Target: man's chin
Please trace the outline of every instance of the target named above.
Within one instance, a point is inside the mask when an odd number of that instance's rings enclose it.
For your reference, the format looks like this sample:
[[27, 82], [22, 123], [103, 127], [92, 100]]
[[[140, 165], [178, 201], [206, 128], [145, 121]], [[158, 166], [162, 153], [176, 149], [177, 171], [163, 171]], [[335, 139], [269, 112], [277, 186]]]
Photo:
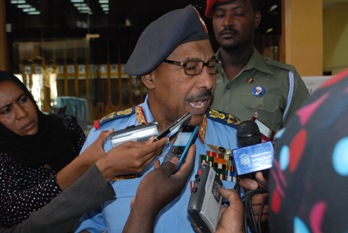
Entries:
[[191, 115], [191, 118], [188, 124], [189, 125], [194, 125], [192, 126], [199, 125], [202, 123], [204, 116], [204, 114], [200, 114], [202, 115]]

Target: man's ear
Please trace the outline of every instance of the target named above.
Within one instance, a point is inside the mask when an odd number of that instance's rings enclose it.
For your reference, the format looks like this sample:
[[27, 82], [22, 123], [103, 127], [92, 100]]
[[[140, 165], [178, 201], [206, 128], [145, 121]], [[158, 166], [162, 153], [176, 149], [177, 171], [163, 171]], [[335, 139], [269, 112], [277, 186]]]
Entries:
[[143, 83], [146, 87], [148, 89], [153, 89], [155, 87], [154, 80], [151, 73], [146, 75], [141, 76], [141, 79]]
[[256, 30], [259, 26], [261, 22], [262, 16], [260, 11], [256, 11], [255, 14], [255, 18], [254, 27]]

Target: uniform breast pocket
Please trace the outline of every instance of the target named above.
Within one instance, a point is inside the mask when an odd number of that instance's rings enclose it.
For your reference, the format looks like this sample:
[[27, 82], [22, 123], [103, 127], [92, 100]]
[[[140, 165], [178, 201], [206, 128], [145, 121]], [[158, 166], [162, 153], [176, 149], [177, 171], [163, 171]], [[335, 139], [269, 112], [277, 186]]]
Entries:
[[282, 115], [285, 109], [282, 99], [281, 95], [277, 95], [272, 93], [266, 93], [263, 97], [252, 96], [251, 98], [250, 94], [243, 96], [241, 99], [242, 104], [249, 110], [250, 117], [257, 112], [257, 116], [267, 125], [273, 129], [273, 130], [279, 128], [282, 124]]
[[242, 104], [247, 108], [253, 110], [253, 111], [257, 109], [261, 112], [265, 112], [268, 114], [274, 114], [279, 108], [280, 110], [281, 102], [281, 96], [270, 93], [266, 94], [265, 95], [261, 97], [257, 96], [250, 96], [250, 93], [242, 93], [241, 100]]

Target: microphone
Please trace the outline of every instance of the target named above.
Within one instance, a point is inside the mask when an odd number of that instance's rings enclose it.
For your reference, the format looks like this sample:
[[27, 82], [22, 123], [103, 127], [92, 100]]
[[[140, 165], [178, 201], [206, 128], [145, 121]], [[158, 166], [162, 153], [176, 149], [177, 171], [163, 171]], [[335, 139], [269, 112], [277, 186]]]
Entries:
[[238, 145], [241, 147], [249, 146], [252, 145], [256, 144], [261, 143], [261, 134], [259, 128], [255, 122], [251, 120], [247, 120], [242, 122], [238, 125], [237, 132]]
[[[240, 123], [237, 129], [237, 133], [238, 143], [240, 147], [232, 151], [235, 166], [237, 175], [240, 178], [250, 178], [255, 180], [259, 184], [258, 188], [249, 190], [246, 187], [242, 195], [239, 184], [234, 187], [240, 193], [242, 202], [245, 210], [244, 217], [244, 228], [249, 230], [246, 232], [264, 232], [268, 232], [267, 224], [263, 224], [261, 216], [267, 199], [262, 202], [260, 212], [254, 212], [252, 201], [254, 195], [268, 192], [267, 184], [255, 177], [255, 172], [261, 171], [264, 177], [267, 177], [268, 169], [272, 167], [274, 152], [272, 141], [262, 142], [260, 129], [256, 123], [251, 120], [247, 120]], [[256, 215], [260, 219], [255, 219]]]
[[252, 173], [263, 170], [271, 168], [273, 160], [274, 154], [274, 150], [273, 145], [271, 141], [261, 142], [261, 136], [260, 131], [256, 123], [252, 120], [248, 120], [240, 123], [237, 129], [237, 133], [238, 143], [240, 147], [236, 149], [232, 150], [232, 153], [236, 169], [237, 175], [242, 175]]

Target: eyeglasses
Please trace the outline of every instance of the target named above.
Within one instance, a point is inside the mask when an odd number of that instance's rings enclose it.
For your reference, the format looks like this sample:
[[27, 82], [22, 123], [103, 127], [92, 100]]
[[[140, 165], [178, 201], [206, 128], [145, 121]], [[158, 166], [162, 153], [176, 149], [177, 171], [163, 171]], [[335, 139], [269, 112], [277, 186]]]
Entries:
[[191, 76], [195, 76], [200, 74], [205, 66], [209, 69], [208, 70], [209, 74], [214, 75], [220, 72], [221, 68], [222, 62], [214, 58], [206, 62], [202, 61], [204, 60], [196, 59], [190, 59], [186, 61], [182, 62], [170, 60], [164, 60], [163, 62], [183, 67], [185, 74]]

